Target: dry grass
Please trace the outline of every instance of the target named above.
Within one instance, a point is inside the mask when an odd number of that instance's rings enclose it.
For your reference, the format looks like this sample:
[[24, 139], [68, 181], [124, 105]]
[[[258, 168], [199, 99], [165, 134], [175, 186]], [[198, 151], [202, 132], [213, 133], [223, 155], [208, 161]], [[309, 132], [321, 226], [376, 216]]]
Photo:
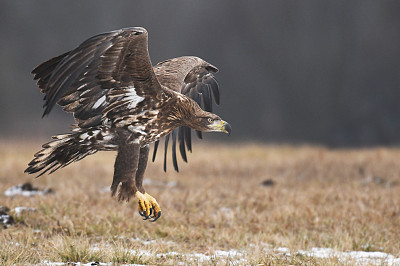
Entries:
[[[323, 247], [341, 251], [360, 250], [369, 251], [378, 250], [400, 256], [400, 185], [398, 185], [400, 172], [400, 149], [331, 150], [317, 147], [300, 147], [253, 145], [195, 145], [193, 154], [189, 155], [189, 164], [180, 163], [180, 174], [173, 172], [171, 164], [167, 173], [163, 173], [161, 155], [155, 163], [149, 163], [146, 177], [163, 182], [177, 181], [177, 186], [148, 185], [144, 188], [160, 202], [163, 215], [156, 223], [142, 221], [135, 202], [120, 204], [107, 193], [99, 193], [101, 189], [111, 185], [115, 153], [107, 152], [99, 153], [48, 176], [34, 180], [23, 172], [33, 153], [39, 149], [41, 143], [2, 143], [0, 153], [0, 205], [12, 208], [19, 206], [36, 208], [36, 212], [24, 213], [16, 219], [17, 224], [0, 231], [0, 264], [37, 263], [45, 260], [69, 262], [76, 261], [87, 262], [91, 261], [146, 264], [174, 264], [178, 262], [195, 263], [201, 262], [172, 252], [186, 254], [201, 253], [211, 255], [217, 250], [239, 250], [246, 254], [246, 261], [251, 264], [302, 264], [309, 265], [338, 264], [338, 259], [317, 259], [299, 255], [288, 257], [273, 252], [274, 247], [287, 247], [291, 250], [308, 250], [313, 247]], [[31, 180], [36, 187], [52, 187], [56, 193], [46, 196], [24, 197], [4, 197], [3, 192], [8, 188]], [[207, 264], [229, 263], [243, 264], [230, 257], [222, 259], [212, 255]], [[267, 179], [272, 179], [276, 185], [266, 187], [260, 184]], [[146, 243], [142, 240], [155, 240]]]

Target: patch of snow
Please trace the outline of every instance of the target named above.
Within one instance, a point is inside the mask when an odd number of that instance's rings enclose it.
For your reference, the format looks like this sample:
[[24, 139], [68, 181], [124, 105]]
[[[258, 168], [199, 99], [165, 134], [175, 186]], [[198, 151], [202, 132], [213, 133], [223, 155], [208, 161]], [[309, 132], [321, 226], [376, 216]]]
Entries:
[[234, 249], [227, 251], [216, 250], [214, 253], [217, 257], [242, 257], [245, 255], [237, 250], [232, 250]]
[[[83, 266], [101, 265], [107, 266], [110, 265], [115, 265], [114, 263], [108, 262], [110, 263], [95, 262], [83, 263], [79, 262], [75, 263], [55, 262], [50, 261], [46, 260], [42, 260], [40, 264], [41, 265], [52, 265], [50, 266], [57, 265], [63, 266], [66, 265]], [[129, 265], [136, 266], [140, 266], [142, 265], [136, 264], [130, 264]]]
[[[268, 246], [263, 249], [270, 253], [277, 252], [285, 256], [290, 256], [300, 254], [305, 256], [324, 259], [327, 258], [337, 258], [342, 264], [350, 261], [356, 265], [372, 264], [375, 265], [400, 265], [400, 258], [397, 258], [390, 254], [382, 252], [374, 252], [356, 251], [342, 252], [327, 248], [317, 248], [315, 247], [310, 250], [300, 250], [292, 252], [286, 247], [282, 247], [272, 248], [269, 244], [262, 243], [261, 246]], [[126, 249], [126, 251], [134, 255], [148, 257], [166, 258], [171, 257], [175, 258], [179, 260], [190, 261], [196, 263], [208, 263], [220, 259], [229, 259], [230, 264], [236, 264], [243, 265], [248, 264], [247, 255], [245, 251], [232, 249], [227, 251], [221, 250], [216, 250], [209, 255], [201, 253], [180, 253], [175, 251], [164, 253], [157, 253], [144, 249], [136, 250], [130, 249]], [[138, 241], [143, 244], [148, 245], [159, 241], [154, 240], [142, 240], [135, 238], [134, 241]], [[42, 265], [65, 265], [46, 261], [42, 261]], [[100, 251], [99, 247], [95, 246], [90, 249], [96, 251]], [[95, 264], [89, 263], [85, 264], [77, 263], [73, 265], [93, 265]], [[97, 265], [113, 265], [110, 263], [98, 263]], [[175, 263], [186, 265], [183, 261]]]
[[98, 189], [98, 192], [101, 193], [110, 193], [111, 192], [111, 188], [108, 186], [106, 187], [105, 187]]
[[6, 228], [13, 224], [14, 224], [14, 220], [13, 217], [4, 212], [1, 211], [0, 214], [0, 225], [2, 225]]
[[207, 255], [200, 253], [195, 253], [183, 254], [185, 257], [192, 261], [205, 262], [209, 262], [214, 260], [212, 259], [219, 259], [217, 258], [224, 259], [231, 259], [233, 263], [237, 263], [241, 264], [246, 263], [245, 256], [246, 255], [241, 252], [233, 249], [228, 251], [224, 251], [218, 250], [214, 251], [213, 255]]
[[[392, 255], [387, 253], [374, 251], [375, 252], [357, 251], [350, 251], [346, 252], [336, 251], [330, 248], [319, 248], [315, 247], [310, 250], [299, 250], [291, 253], [289, 249], [285, 247], [274, 248], [273, 251], [277, 251], [283, 253], [287, 256], [291, 256], [293, 254], [300, 254], [305, 256], [324, 259], [327, 258], [336, 258], [343, 263], [349, 260], [354, 260], [355, 263], [360, 265], [367, 264], [382, 265], [380, 264], [391, 265], [400, 265], [400, 258], [397, 258]], [[271, 251], [270, 248], [266, 250]]]
[[24, 183], [26, 184], [21, 184], [10, 188], [5, 191], [4, 194], [6, 196], [19, 196], [17, 195], [24, 196], [29, 196], [42, 195], [49, 194], [53, 192], [52, 189], [47, 189], [41, 190], [32, 186], [30, 183]]
[[[148, 250], [144, 249], [137, 250], [131, 249], [125, 249], [125, 251], [130, 253], [135, 256], [152, 257], [162, 258], [171, 257], [179, 257], [187, 259], [187, 260], [201, 263], [202, 262], [209, 262], [215, 259], [219, 258], [226, 259], [228, 258], [234, 261], [234, 263], [238, 263], [242, 264], [246, 263], [245, 256], [245, 254], [237, 250], [231, 250], [227, 251], [217, 250], [211, 255], [208, 255], [200, 253], [180, 253], [176, 252], [158, 253], [154, 253]], [[145, 241], [138, 239], [136, 240], [140, 241], [143, 245], [143, 243], [148, 243], [146, 245], [157, 242], [159, 241], [153, 240], [149, 241]], [[96, 252], [100, 251], [100, 247], [94, 246], [89, 249]]]
[[43, 260], [39, 263], [42, 265], [53, 265], [51, 266], [55, 265], [53, 266], [58, 265], [64, 265], [67, 263], [58, 262], [54, 262], [46, 260]]
[[32, 212], [37, 210], [35, 208], [25, 207], [16, 207], [15, 206], [14, 211], [17, 217], [21, 216], [21, 213], [24, 212]]
[[183, 254], [176, 252], [170, 252], [166, 253], [160, 253], [156, 254], [156, 257], [158, 258], [169, 257], [173, 257], [180, 256]]
[[279, 248], [275, 248], [274, 251], [276, 251], [280, 253], [290, 253], [290, 250], [288, 248], [284, 247], [277, 247]]
[[[209, 262], [213, 260], [213, 259], [220, 258], [224, 259], [229, 258], [236, 261], [234, 262], [237, 263], [243, 263], [247, 261], [244, 258], [245, 255], [237, 250], [232, 250], [226, 251], [216, 250], [212, 255], [208, 255], [201, 253], [181, 253], [175, 252], [159, 253], [155, 254], [156, 258], [171, 257], [180, 257], [185, 258], [190, 261], [194, 261], [202, 263], [203, 262]], [[133, 253], [139, 255], [149, 256], [149, 257], [154, 255], [150, 253], [150, 252], [143, 250], [139, 251], [132, 250]]]
[[100, 265], [114, 265], [110, 262], [111, 263], [94, 262], [84, 263], [79, 263], [79, 262], [73, 265], [78, 266], [82, 266], [80, 265], [85, 266]]

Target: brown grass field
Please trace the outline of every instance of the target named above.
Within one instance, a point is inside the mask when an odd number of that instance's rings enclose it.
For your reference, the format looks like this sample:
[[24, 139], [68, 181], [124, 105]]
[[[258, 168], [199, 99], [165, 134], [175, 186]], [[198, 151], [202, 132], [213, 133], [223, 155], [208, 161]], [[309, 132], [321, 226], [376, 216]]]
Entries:
[[[310, 250], [315, 247], [328, 248], [337, 251], [378, 251], [388, 253], [398, 258], [400, 251], [400, 149], [380, 148], [369, 149], [335, 150], [320, 147], [298, 146], [275, 146], [260, 144], [233, 144], [227, 145], [195, 143], [193, 153], [189, 155], [189, 165], [180, 161], [180, 172], [176, 173], [169, 162], [167, 174], [162, 171], [161, 152], [155, 163], [149, 163], [145, 177], [154, 181], [145, 186], [146, 191], [157, 199], [162, 209], [163, 216], [155, 223], [143, 221], [137, 212], [137, 202], [120, 203], [103, 189], [111, 185], [115, 152], [98, 153], [60, 170], [49, 176], [45, 175], [37, 179], [22, 172], [42, 143], [38, 141], [28, 142], [2, 141], [0, 153], [0, 206], [8, 206], [16, 224], [0, 230], [0, 265], [35, 264], [48, 262], [90, 262], [161, 265], [189, 264], [222, 265], [226, 264], [239, 265], [247, 264], [254, 265], [322, 265], [357, 264], [353, 259], [340, 260], [336, 257], [320, 258], [295, 253], [299, 250]], [[21, 196], [7, 197], [3, 193], [7, 188], [30, 181], [36, 188], [52, 188], [55, 192], [49, 195], [26, 197]], [[33, 212], [23, 212], [19, 217], [13, 209], [19, 206], [35, 208]], [[218, 256], [218, 251], [233, 251], [239, 251], [243, 256]], [[289, 257], [278, 250], [284, 246], [292, 252]], [[264, 180], [271, 180], [275, 183], [270, 186], [263, 185]], [[203, 260], [199, 254], [205, 255], [209, 259]]]

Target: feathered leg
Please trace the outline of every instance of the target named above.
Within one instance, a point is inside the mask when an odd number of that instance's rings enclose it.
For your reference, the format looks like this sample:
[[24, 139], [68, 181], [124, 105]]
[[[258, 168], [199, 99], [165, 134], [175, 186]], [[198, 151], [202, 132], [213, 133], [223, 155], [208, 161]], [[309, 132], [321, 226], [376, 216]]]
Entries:
[[[146, 198], [150, 203], [152, 207], [150, 211], [150, 215], [146, 217], [146, 219], [150, 218], [154, 218], [153, 219], [152, 221], [156, 221], [161, 215], [161, 210], [159, 205], [155, 199], [150, 195], [146, 193], [142, 185], [144, 175], [147, 165], [149, 153], [149, 145], [146, 145], [140, 149], [139, 161], [138, 168], [136, 175], [135, 181], [137, 189], [142, 193], [143, 193]], [[146, 216], [141, 211], [139, 205], [139, 212], [142, 216]], [[152, 217], [151, 215], [152, 213], [154, 213]]]
[[[112, 195], [114, 196], [118, 189], [120, 183], [121, 185], [118, 194], [118, 200], [122, 201], [123, 200], [129, 201], [132, 196], [135, 196], [138, 200], [138, 207], [140, 215], [144, 216], [146, 220], [153, 217], [155, 222], [161, 215], [160, 207], [155, 199], [144, 191], [142, 184], [143, 176], [146, 168], [149, 151], [149, 147], [140, 148], [139, 144], [128, 144], [124, 143], [119, 145], [117, 157], [115, 162], [113, 182], [111, 187]], [[154, 212], [154, 216], [150, 216], [153, 214]]]
[[129, 201], [132, 196], [134, 196], [137, 191], [137, 189], [134, 178], [137, 172], [139, 160], [140, 146], [137, 144], [128, 144], [124, 143], [119, 145], [118, 149], [118, 153], [116, 159], [114, 167], [114, 173], [112, 187], [111, 185], [112, 196], [114, 196], [118, 189], [120, 183], [121, 185], [118, 195], [118, 200], [122, 201], [123, 200]]
[[138, 169], [136, 173], [136, 179], [135, 177], [136, 186], [139, 191], [144, 194], [146, 192], [145, 191], [142, 185], [144, 174], [147, 166], [149, 151], [149, 145], [147, 145], [145, 146], [140, 148], [140, 152], [139, 159]]

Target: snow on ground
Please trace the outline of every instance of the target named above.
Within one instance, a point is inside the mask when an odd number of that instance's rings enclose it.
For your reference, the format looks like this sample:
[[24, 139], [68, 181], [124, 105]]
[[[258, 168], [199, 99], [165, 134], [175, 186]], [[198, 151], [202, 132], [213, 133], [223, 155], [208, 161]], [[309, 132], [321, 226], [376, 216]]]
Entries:
[[233, 250], [225, 251], [218, 250], [214, 251], [213, 255], [208, 255], [201, 253], [189, 253], [185, 254], [176, 252], [160, 253], [156, 254], [156, 257], [160, 258], [167, 257], [181, 257], [186, 259], [186, 260], [200, 263], [207, 262], [211, 262], [215, 260], [222, 259], [228, 259], [228, 258], [234, 263], [238, 263], [241, 265], [247, 263], [244, 253], [241, 252], [237, 250]]
[[[79, 263], [69, 263], [66, 265], [83, 266], [92, 266], [97, 265], [104, 266], [115, 265], [115, 263], [107, 263], [95, 262], [83, 263], [77, 262]], [[45, 260], [44, 260], [42, 261], [41, 261], [40, 265], [62, 266], [64, 266], [67, 264], [63, 262], [53, 262]], [[141, 265], [135, 264], [130, 264], [128, 265], [135, 266], [139, 266]], [[125, 264], [123, 265], [127, 265], [129, 264]]]
[[32, 186], [30, 183], [24, 183], [26, 184], [21, 184], [10, 188], [5, 191], [4, 194], [6, 196], [19, 196], [17, 195], [24, 196], [29, 196], [42, 195], [49, 194], [53, 192], [51, 189], [45, 189], [41, 190]]
[[[0, 206], [0, 225], [1, 225], [6, 228], [14, 224], [14, 218], [10, 215], [7, 213], [11, 210], [10, 209], [6, 207]], [[19, 217], [21, 216], [22, 212], [27, 212], [36, 211], [36, 209], [27, 207], [15, 207], [14, 210], [16, 216]]]
[[383, 265], [381, 264], [390, 265], [400, 265], [400, 258], [397, 258], [390, 254], [382, 252], [377, 252], [353, 251], [343, 252], [335, 251], [329, 248], [313, 248], [309, 251], [298, 250], [295, 254], [300, 254], [311, 257], [320, 258], [337, 258], [344, 263], [347, 260], [354, 260], [358, 264], [362, 265], [366, 264]]
[[0, 226], [6, 228], [13, 224], [14, 222], [14, 221], [13, 217], [8, 214], [8, 213], [10, 209], [8, 207], [0, 206]]
[[[354, 251], [342, 252], [327, 248], [313, 248], [310, 250], [291, 251], [285, 247], [272, 248], [268, 247], [263, 250], [268, 254], [272, 254], [277, 253], [283, 256], [292, 256], [300, 254], [306, 256], [316, 258], [338, 258], [339, 261], [345, 263], [350, 261], [356, 265], [363, 265], [367, 264], [378, 265], [400, 265], [400, 258], [397, 258], [390, 254], [382, 252], [376, 252]], [[178, 261], [182, 261], [181, 265], [186, 263], [184, 262], [205, 263], [221, 260], [227, 261], [228, 259], [231, 264], [245, 265], [249, 263], [249, 257], [245, 251], [232, 249], [227, 251], [217, 250], [209, 255], [201, 253], [182, 253], [176, 252], [158, 253], [154, 254], [151, 250], [142, 249], [140, 250], [126, 250], [133, 255], [148, 258], [154, 257], [161, 258], [174, 258]], [[85, 263], [87, 264], [77, 263], [73, 265], [113, 265], [110, 263]], [[65, 264], [46, 261], [42, 261], [42, 265], [63, 265]], [[102, 251], [99, 247], [95, 246], [90, 249], [96, 251]], [[139, 242], [150, 244], [148, 243], [155, 243], [151, 241], [146, 241], [138, 239]]]
[[37, 210], [34, 208], [19, 206], [21, 207], [16, 207], [15, 206], [14, 211], [16, 215], [16, 216], [20, 217], [23, 212], [32, 212]]
[[0, 213], [0, 225], [1, 225], [6, 228], [13, 224], [14, 223], [14, 219], [9, 215], [7, 213], [1, 212]]
[[[291, 252], [288, 248], [282, 247], [272, 249], [274, 251], [282, 254], [286, 256], [290, 256], [299, 254], [310, 257], [315, 258], [336, 258], [343, 263], [347, 261], [352, 261], [358, 265], [372, 264], [373, 265], [400, 265], [400, 258], [397, 258], [390, 254], [382, 252], [350, 251], [346, 252], [336, 251], [332, 249], [328, 248], [319, 248], [315, 247], [310, 250], [302, 250]], [[266, 250], [271, 251], [271, 249], [266, 248]]]

